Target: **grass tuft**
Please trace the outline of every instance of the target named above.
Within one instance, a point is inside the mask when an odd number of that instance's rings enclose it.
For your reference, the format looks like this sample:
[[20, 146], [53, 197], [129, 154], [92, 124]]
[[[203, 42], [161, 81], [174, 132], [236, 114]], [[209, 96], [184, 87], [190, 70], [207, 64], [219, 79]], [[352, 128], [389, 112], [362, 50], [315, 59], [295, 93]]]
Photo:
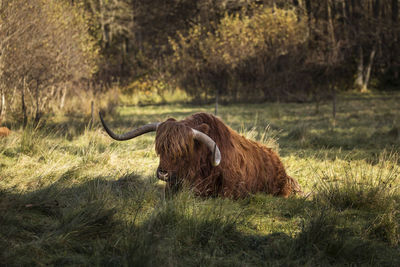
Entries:
[[39, 125], [34, 127], [31, 123], [27, 125], [27, 127], [23, 130], [22, 135], [20, 141], [20, 152], [27, 155], [32, 155], [39, 152], [43, 147], [44, 146], [44, 142], [49, 135], [44, 133], [41, 129]]
[[251, 129], [246, 131], [242, 126], [241, 132], [239, 133], [249, 139], [254, 140], [263, 144], [270, 148], [271, 148], [278, 153], [279, 152], [279, 148], [278, 137], [279, 132], [272, 129], [270, 125], [269, 124], [260, 132], [258, 131], [256, 126], [252, 127]]
[[368, 237], [373, 239], [375, 238], [384, 242], [388, 243], [394, 247], [399, 245], [400, 239], [400, 215], [398, 210], [392, 202], [391, 205], [386, 212], [377, 215], [370, 225], [367, 229], [366, 233], [367, 233]]
[[307, 223], [303, 225], [302, 230], [298, 235], [294, 243], [294, 249], [296, 254], [305, 255], [318, 253], [314, 257], [320, 258], [324, 258], [328, 257], [328, 260], [332, 260], [338, 256], [344, 245], [344, 240], [337, 229], [338, 222], [334, 211], [327, 209], [320, 209], [310, 213], [310, 219]]
[[300, 143], [304, 143], [308, 141], [310, 141], [311, 136], [312, 137], [310, 132], [309, 130], [309, 126], [308, 126], [305, 124], [300, 124], [291, 130], [288, 134], [288, 138], [295, 141], [299, 141]]
[[316, 199], [323, 205], [328, 205], [339, 210], [343, 210], [348, 208], [359, 209], [374, 209], [378, 210], [388, 208], [393, 198], [399, 194], [398, 180], [399, 178], [399, 167], [396, 163], [398, 162], [398, 155], [393, 153], [389, 154], [385, 152], [379, 156], [377, 165], [368, 165], [361, 161], [349, 161], [340, 167], [343, 168], [339, 171], [332, 167], [326, 171], [322, 171], [317, 175], [316, 194]]

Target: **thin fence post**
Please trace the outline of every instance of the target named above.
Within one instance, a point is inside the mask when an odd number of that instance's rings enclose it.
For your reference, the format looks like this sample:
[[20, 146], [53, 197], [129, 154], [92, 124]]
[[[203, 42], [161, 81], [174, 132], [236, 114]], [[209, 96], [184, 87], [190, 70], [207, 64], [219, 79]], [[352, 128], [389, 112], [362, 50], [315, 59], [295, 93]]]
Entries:
[[215, 103], [215, 116], [218, 116], [218, 102], [219, 92], [217, 88], [216, 92]]
[[93, 128], [94, 122], [94, 102], [92, 99], [91, 104], [91, 115], [90, 128]]
[[336, 89], [334, 88], [332, 88], [332, 109], [333, 123], [333, 127], [337, 126], [336, 125], [336, 112], [337, 100]]

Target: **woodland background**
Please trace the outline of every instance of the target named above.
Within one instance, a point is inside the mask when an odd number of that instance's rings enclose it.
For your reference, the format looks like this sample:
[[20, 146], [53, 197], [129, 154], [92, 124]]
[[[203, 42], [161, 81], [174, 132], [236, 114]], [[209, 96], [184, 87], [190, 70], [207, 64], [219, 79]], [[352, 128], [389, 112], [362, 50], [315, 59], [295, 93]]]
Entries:
[[0, 117], [4, 123], [8, 121], [17, 121], [24, 125], [30, 120], [37, 122], [44, 115], [61, 111], [65, 113], [89, 113], [92, 100], [96, 107], [107, 109], [110, 113], [117, 104], [133, 104], [162, 103], [175, 98], [194, 103], [210, 103], [218, 95], [222, 103], [276, 101], [317, 102], [329, 98], [335, 98], [337, 92], [353, 90], [364, 92], [371, 90], [398, 90], [400, 82], [399, 0], [206, 0], [194, 1], [186, 0], [156, 1], [134, 0], [0, 0]]

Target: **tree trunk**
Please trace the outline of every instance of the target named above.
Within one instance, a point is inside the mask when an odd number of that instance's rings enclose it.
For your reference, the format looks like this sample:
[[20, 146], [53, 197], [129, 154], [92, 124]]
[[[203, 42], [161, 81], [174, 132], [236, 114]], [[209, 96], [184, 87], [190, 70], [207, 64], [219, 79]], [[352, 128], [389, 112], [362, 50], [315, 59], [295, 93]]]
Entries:
[[61, 96], [59, 108], [62, 110], [64, 106], [65, 102], [65, 100], [67, 93], [67, 89], [65, 86], [61, 93], [62, 94]]
[[361, 46], [360, 45], [360, 50], [358, 66], [357, 72], [356, 85], [360, 92], [367, 92], [368, 90], [368, 85], [370, 78], [372, 67], [376, 52], [376, 48], [374, 47], [371, 52], [367, 66], [364, 66], [363, 53]]
[[355, 82], [356, 87], [358, 88], [362, 88], [363, 84], [363, 80], [364, 66], [364, 62], [363, 58], [364, 58], [363, 54], [363, 50], [361, 46], [361, 44], [358, 48], [359, 53], [359, 57], [357, 71], [357, 76]]
[[109, 46], [110, 41], [111, 37], [109, 33], [109, 29], [107, 23], [106, 25], [105, 10], [105, 6], [106, 4], [104, 0], [101, 0], [100, 3], [100, 21], [102, 33], [103, 42], [105, 46], [105, 48], [108, 48]]
[[379, 17], [381, 4], [380, 5], [380, 0], [375, 0], [372, 5], [373, 7], [373, 15], [376, 20]]
[[332, 16], [332, 9], [331, 11], [332, 4], [331, 0], [327, 0], [326, 3], [327, 11], [328, 31], [330, 36], [331, 46], [331, 52], [332, 50], [331, 59], [331, 64], [335, 64], [337, 60], [337, 50], [336, 39], [334, 30], [334, 26]]
[[361, 89], [361, 92], [367, 92], [368, 90], [368, 85], [370, 78], [371, 71], [373, 64], [374, 59], [376, 52], [375, 46], [371, 52], [368, 64], [366, 68], [366, 71], [364, 76], [363, 85]]
[[396, 80], [399, 79], [400, 74], [399, 73], [400, 64], [399, 63], [399, 52], [398, 41], [399, 35], [398, 37], [399, 31], [395, 29], [397, 29], [398, 25], [399, 9], [398, 0], [392, 0], [392, 6], [391, 4], [392, 14], [392, 28], [393, 33], [392, 50], [391, 62], [390, 63], [393, 70], [394, 79]]
[[5, 94], [3, 87], [1, 90], [1, 102], [0, 106], [1, 104], [0, 111], [0, 123], [7, 121], [6, 120], [6, 111]]
[[13, 90], [13, 92], [11, 96], [9, 101], [8, 102], [8, 107], [11, 112], [14, 112], [13, 107], [14, 102], [15, 98], [15, 97], [17, 94], [17, 86], [15, 86]]
[[398, 0], [392, 0], [392, 20], [393, 24], [397, 24], [399, 14], [398, 5]]

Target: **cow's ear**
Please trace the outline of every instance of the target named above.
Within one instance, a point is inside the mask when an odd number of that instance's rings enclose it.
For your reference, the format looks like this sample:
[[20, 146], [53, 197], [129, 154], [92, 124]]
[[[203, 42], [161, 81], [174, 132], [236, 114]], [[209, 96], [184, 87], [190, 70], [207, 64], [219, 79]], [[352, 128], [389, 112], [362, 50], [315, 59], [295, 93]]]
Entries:
[[209, 133], [210, 128], [209, 125], [208, 125], [204, 123], [196, 127], [196, 129], [208, 135]]

